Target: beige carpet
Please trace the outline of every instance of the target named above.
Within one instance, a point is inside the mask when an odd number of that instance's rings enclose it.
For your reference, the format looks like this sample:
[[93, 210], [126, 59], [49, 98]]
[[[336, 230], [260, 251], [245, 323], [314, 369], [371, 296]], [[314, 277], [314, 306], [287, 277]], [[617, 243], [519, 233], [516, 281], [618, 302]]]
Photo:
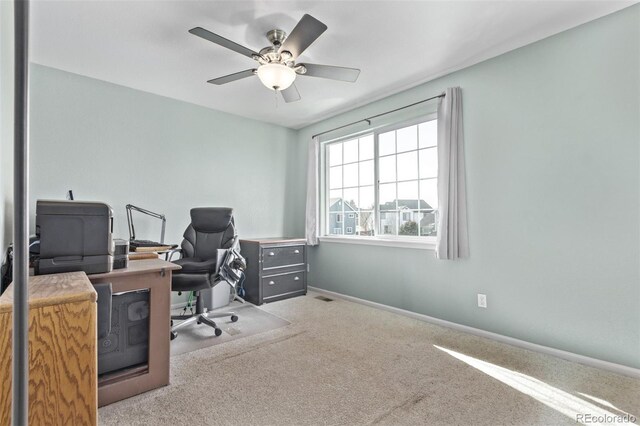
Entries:
[[626, 413], [640, 416], [640, 381], [488, 340], [339, 299], [329, 302], [318, 300], [312, 291], [306, 296], [264, 305], [260, 308], [291, 322], [288, 326], [173, 357], [171, 363], [171, 385], [99, 409], [100, 425], [347, 425], [370, 424], [401, 425], [537, 425], [576, 424], [576, 414], [617, 416]]

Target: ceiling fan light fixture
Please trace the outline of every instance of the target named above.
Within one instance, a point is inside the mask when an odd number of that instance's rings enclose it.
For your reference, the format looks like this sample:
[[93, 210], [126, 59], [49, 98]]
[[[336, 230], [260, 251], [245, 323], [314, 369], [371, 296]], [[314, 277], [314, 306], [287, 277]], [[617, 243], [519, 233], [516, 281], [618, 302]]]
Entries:
[[274, 63], [264, 64], [258, 67], [257, 74], [261, 82], [268, 88], [272, 90], [277, 90], [281, 91], [287, 89], [294, 81], [296, 77], [296, 72], [291, 68], [285, 65]]

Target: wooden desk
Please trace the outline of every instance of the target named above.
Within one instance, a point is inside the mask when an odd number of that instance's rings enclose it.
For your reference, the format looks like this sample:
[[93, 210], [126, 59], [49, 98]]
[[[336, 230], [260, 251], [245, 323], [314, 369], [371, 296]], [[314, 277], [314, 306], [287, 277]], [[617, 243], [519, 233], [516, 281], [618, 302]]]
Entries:
[[[97, 420], [97, 357], [96, 340], [97, 325], [96, 293], [84, 272], [75, 272], [31, 277], [28, 283], [29, 313], [29, 404], [28, 411], [29, 423], [34, 425], [59, 424], [95, 425]], [[13, 283], [0, 298], [0, 425], [9, 425], [11, 412], [11, 380]]]
[[111, 282], [113, 293], [145, 289], [149, 289], [149, 356], [147, 366], [105, 375], [98, 382], [98, 405], [103, 406], [169, 384], [170, 330], [170, 303], [172, 270], [180, 269], [179, 265], [157, 259], [130, 260], [127, 268], [114, 270], [108, 273], [88, 275], [89, 280], [93, 283]]

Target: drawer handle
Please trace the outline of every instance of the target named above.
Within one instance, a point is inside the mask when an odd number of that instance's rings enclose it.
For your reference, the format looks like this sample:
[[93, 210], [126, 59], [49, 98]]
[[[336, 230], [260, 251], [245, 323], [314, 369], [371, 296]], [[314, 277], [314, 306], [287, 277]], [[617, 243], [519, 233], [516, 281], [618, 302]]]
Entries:
[[294, 279], [294, 281], [298, 281], [300, 278], [297, 276], [295, 276]]
[[294, 252], [294, 254], [299, 254], [300, 252], [297, 248]]
[[275, 285], [275, 282], [274, 281], [270, 281], [269, 280], [268, 285]]
[[269, 254], [267, 255], [271, 256], [275, 256], [275, 253], [273, 252], [269, 252]]

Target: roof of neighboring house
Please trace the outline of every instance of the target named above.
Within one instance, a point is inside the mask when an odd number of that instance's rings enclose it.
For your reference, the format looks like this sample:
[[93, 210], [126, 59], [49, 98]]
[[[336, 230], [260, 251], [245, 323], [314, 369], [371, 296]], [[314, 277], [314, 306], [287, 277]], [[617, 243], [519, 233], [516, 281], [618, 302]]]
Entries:
[[423, 200], [407, 199], [398, 199], [391, 202], [388, 202], [381, 205], [381, 210], [395, 210], [396, 201], [397, 201], [399, 209], [405, 209], [418, 210], [416, 209], [425, 210], [434, 210], [428, 203]]
[[357, 207], [353, 205], [350, 201], [345, 201], [341, 198], [335, 198], [330, 200], [330, 204], [329, 211], [342, 211], [342, 204], [344, 201], [344, 205], [345, 211], [348, 211], [357, 212]]

